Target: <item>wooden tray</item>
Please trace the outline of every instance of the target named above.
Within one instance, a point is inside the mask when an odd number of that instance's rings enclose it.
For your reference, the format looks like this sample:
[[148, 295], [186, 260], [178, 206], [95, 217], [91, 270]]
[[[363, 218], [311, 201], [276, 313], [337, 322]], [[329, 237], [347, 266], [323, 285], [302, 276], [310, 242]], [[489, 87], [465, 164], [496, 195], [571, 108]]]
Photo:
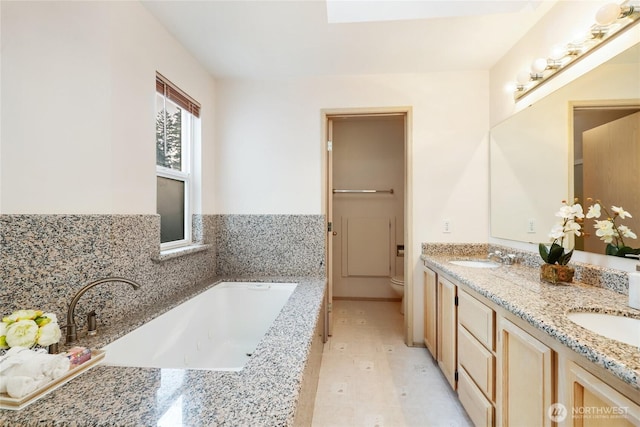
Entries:
[[0, 393], [0, 409], [13, 410], [20, 410], [61, 386], [77, 376], [97, 365], [105, 356], [105, 350], [92, 350], [91, 359], [76, 367], [70, 370], [63, 376], [43, 385], [31, 393], [21, 398], [13, 398], [5, 393]]

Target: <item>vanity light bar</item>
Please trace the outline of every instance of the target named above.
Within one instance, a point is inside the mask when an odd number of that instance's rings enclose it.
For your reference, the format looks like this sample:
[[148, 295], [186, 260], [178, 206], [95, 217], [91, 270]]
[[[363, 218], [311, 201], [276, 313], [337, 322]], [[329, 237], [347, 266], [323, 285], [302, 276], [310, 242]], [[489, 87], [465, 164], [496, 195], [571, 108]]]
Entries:
[[628, 0], [620, 4], [610, 3], [603, 6], [596, 12], [595, 23], [591, 27], [585, 40], [571, 42], [565, 45], [558, 45], [554, 46], [548, 58], [539, 58], [533, 61], [530, 70], [521, 71], [516, 78], [514, 96], [516, 100], [529, 93], [549, 79], [592, 51], [606, 41], [640, 21], [640, 0]]

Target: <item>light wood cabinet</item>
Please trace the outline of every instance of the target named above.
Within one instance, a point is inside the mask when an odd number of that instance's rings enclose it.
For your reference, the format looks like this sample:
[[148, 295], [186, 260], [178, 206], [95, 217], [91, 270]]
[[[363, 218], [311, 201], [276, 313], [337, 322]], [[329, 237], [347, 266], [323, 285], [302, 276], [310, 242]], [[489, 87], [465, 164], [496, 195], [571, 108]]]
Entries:
[[434, 358], [437, 358], [437, 274], [433, 271], [425, 267], [424, 274], [424, 343], [427, 348]]
[[495, 414], [494, 406], [495, 402], [495, 356], [494, 352], [495, 322], [495, 312], [486, 305], [458, 287], [458, 393], [461, 403], [476, 426], [493, 426]]
[[604, 369], [579, 362], [574, 352], [492, 302], [484, 299], [470, 289], [425, 266], [424, 273], [424, 341], [452, 388], [457, 391], [459, 399], [475, 426], [553, 427], [623, 427], [640, 426], [640, 398], [636, 398], [636, 390], [617, 383]]
[[460, 366], [458, 373], [458, 393], [459, 399], [466, 411], [469, 417], [473, 422], [476, 427], [490, 427], [494, 425], [494, 408], [492, 404], [480, 391], [464, 368]]
[[564, 374], [560, 379], [565, 403], [564, 407], [557, 408], [555, 416], [560, 425], [578, 427], [625, 427], [640, 426], [640, 406], [632, 402], [614, 389], [572, 361], [567, 360], [563, 362], [564, 368]]
[[498, 330], [497, 357], [497, 426], [503, 426], [534, 427], [551, 426], [552, 422], [547, 413], [554, 401], [554, 377], [553, 354], [551, 349], [505, 318], [499, 317], [497, 322]]
[[459, 323], [465, 328], [484, 346], [491, 351], [495, 350], [495, 312], [489, 307], [474, 297], [463, 291], [459, 291], [458, 296], [459, 300], [458, 309]]
[[464, 368], [472, 378], [474, 382], [482, 393], [490, 400], [494, 400], [494, 369], [495, 359], [494, 355], [477, 341], [463, 326], [458, 329], [458, 358], [460, 367]]
[[441, 370], [454, 390], [456, 389], [457, 346], [457, 313], [456, 306], [457, 286], [450, 281], [438, 275], [437, 285], [437, 299], [438, 303], [437, 318], [437, 360]]

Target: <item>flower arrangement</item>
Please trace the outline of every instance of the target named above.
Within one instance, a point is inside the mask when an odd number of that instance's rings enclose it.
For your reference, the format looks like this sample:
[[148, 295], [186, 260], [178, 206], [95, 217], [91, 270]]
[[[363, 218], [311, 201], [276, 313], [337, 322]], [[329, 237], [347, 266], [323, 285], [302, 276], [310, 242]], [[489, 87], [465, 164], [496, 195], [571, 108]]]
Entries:
[[33, 347], [37, 345], [44, 347], [57, 343], [61, 337], [61, 332], [55, 313], [45, 313], [39, 310], [18, 310], [8, 316], [4, 317], [0, 323], [0, 349], [6, 349], [12, 347]]
[[[603, 210], [606, 218], [602, 220], [595, 219], [596, 235], [607, 244], [606, 249], [606, 254], [616, 256], [623, 257], [628, 254], [633, 254], [640, 255], [640, 248], [634, 249], [625, 244], [624, 238], [632, 239], [636, 239], [637, 235], [625, 225], [620, 225], [615, 222], [618, 219], [632, 218], [632, 215], [621, 207], [611, 206], [612, 215], [605, 207], [600, 200], [596, 200], [594, 204], [589, 207], [586, 218], [600, 218]], [[592, 201], [592, 199], [587, 200]]]
[[552, 264], [567, 265], [573, 255], [573, 249], [565, 253], [564, 240], [572, 234], [579, 236], [581, 235], [581, 224], [585, 215], [584, 215], [582, 206], [578, 203], [576, 198], [571, 206], [563, 199], [561, 208], [555, 215], [561, 219], [552, 229], [549, 235], [552, 242], [549, 248], [543, 243], [539, 243], [539, 252], [544, 262], [548, 264]]

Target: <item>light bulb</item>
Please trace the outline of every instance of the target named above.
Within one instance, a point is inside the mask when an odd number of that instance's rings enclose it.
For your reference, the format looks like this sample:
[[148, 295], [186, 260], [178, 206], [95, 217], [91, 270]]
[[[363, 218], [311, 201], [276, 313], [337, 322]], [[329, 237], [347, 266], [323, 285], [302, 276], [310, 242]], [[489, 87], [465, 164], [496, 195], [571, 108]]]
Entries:
[[522, 71], [517, 74], [516, 79], [519, 85], [523, 85], [527, 84], [530, 80], [531, 79], [530, 74], [528, 71]]
[[551, 50], [550, 57], [551, 59], [555, 60], [559, 60], [563, 58], [566, 54], [566, 47], [561, 45], [554, 45]]
[[531, 68], [532, 72], [536, 74], [539, 74], [546, 70], [547, 66], [547, 60], [544, 58], [538, 58], [532, 63]]
[[610, 3], [603, 6], [597, 11], [595, 19], [597, 24], [604, 26], [612, 24], [620, 15], [622, 11], [620, 5], [614, 3]]

